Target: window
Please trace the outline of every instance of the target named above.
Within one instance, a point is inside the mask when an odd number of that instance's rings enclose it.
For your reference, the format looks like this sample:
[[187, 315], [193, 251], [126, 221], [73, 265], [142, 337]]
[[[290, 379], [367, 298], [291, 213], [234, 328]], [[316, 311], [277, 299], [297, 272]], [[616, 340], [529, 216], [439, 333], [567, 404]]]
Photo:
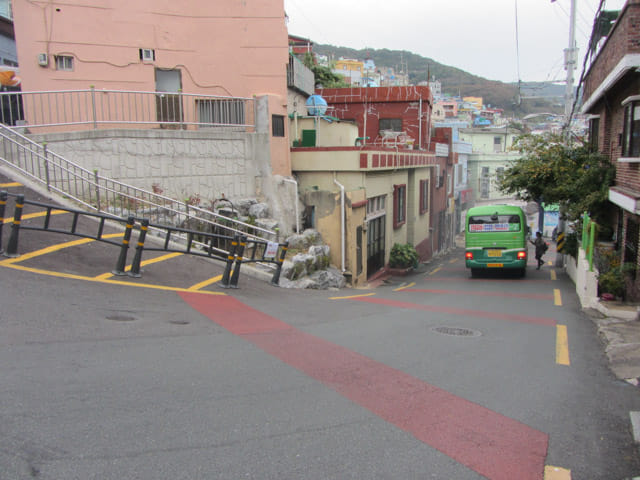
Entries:
[[502, 150], [502, 141], [501, 137], [494, 137], [493, 145], [494, 145], [493, 151], [496, 152], [501, 152]]
[[285, 120], [284, 122], [285, 117], [282, 115], [272, 115], [272, 137], [285, 137]]
[[379, 130], [387, 130], [397, 132], [402, 132], [402, 118], [381, 118], [379, 121]]
[[367, 213], [366, 215], [367, 221], [385, 214], [386, 195], [382, 195], [380, 196], [374, 197], [367, 199]]
[[419, 185], [419, 212], [421, 215], [428, 211], [429, 207], [429, 179], [420, 180]]
[[398, 228], [403, 225], [406, 221], [406, 185], [404, 184], [402, 185], [394, 185], [394, 228]]
[[239, 99], [209, 100], [200, 99], [196, 101], [198, 112], [199, 123], [204, 123], [230, 125], [245, 125], [245, 114], [244, 101]]
[[140, 60], [146, 62], [150, 62], [155, 61], [155, 50], [153, 49], [146, 49], [140, 48], [139, 51], [139, 56]]
[[496, 170], [496, 177], [499, 181], [504, 175], [504, 167], [497, 167]]
[[56, 70], [69, 71], [74, 71], [74, 57], [61, 55], [55, 55]]
[[640, 157], [640, 100], [639, 100], [629, 102], [625, 107], [624, 112], [624, 119], [622, 141], [622, 153], [623, 157]]
[[599, 125], [600, 121], [599, 117], [595, 117], [590, 119], [589, 124], [589, 145], [594, 151], [598, 151], [599, 141]]

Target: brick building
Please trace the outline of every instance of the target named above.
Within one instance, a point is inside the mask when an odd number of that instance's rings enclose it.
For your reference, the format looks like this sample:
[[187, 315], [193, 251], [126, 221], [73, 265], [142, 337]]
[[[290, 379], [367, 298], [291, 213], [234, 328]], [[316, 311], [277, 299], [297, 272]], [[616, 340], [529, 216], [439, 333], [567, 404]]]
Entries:
[[[614, 206], [616, 239], [622, 261], [638, 265], [640, 261], [638, 250], [640, 239], [640, 0], [628, 0], [585, 76], [582, 113], [590, 115], [590, 142], [616, 165], [616, 182], [609, 190], [609, 199]], [[635, 280], [640, 282], [640, 275]]]

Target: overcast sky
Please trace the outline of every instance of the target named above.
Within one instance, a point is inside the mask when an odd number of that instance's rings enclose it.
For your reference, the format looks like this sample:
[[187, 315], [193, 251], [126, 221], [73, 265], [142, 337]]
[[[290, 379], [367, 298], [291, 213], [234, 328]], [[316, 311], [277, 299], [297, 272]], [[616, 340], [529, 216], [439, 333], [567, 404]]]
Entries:
[[[568, 47], [571, 0], [441, 0], [284, 0], [290, 34], [308, 38], [315, 43], [348, 47], [356, 49], [370, 48], [374, 49], [407, 50], [485, 78], [507, 82], [522, 81], [562, 81], [566, 79], [563, 50]], [[600, 0], [577, 0], [576, 40], [579, 48], [579, 64], [575, 76], [577, 82], [582, 70], [582, 61]], [[605, 0], [605, 10], [621, 9], [626, 0]]]

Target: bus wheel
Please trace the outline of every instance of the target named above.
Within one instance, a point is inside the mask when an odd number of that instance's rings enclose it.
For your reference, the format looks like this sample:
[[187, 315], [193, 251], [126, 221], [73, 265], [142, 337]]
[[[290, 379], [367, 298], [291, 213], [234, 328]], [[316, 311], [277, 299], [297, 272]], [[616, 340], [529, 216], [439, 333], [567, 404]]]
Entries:
[[521, 270], [520, 268], [519, 276], [523, 278], [526, 276], [526, 268], [522, 268]]
[[471, 278], [478, 278], [479, 274], [479, 269], [475, 268], [471, 268]]

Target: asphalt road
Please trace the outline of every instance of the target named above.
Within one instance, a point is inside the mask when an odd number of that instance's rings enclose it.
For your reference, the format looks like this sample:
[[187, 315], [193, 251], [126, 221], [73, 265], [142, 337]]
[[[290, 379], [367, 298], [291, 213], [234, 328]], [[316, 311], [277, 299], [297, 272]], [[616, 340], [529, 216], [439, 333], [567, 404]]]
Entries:
[[629, 412], [640, 410], [638, 388], [617, 380], [609, 371], [593, 323], [581, 311], [570, 280], [547, 264], [540, 272], [531, 267], [523, 280], [494, 275], [472, 280], [464, 267], [460, 250], [442, 257], [411, 275], [371, 290], [295, 291], [275, 288], [263, 281], [242, 275], [239, 290], [226, 290], [206, 281], [222, 273], [221, 264], [182, 255], [147, 264], [140, 279], [110, 276], [117, 254], [113, 246], [94, 242], [60, 249], [75, 237], [24, 231], [20, 237], [20, 259], [0, 259], [0, 372], [0, 479], [301, 479], [532, 479], [557, 478], [620, 480], [640, 475], [640, 460], [630, 432]]

